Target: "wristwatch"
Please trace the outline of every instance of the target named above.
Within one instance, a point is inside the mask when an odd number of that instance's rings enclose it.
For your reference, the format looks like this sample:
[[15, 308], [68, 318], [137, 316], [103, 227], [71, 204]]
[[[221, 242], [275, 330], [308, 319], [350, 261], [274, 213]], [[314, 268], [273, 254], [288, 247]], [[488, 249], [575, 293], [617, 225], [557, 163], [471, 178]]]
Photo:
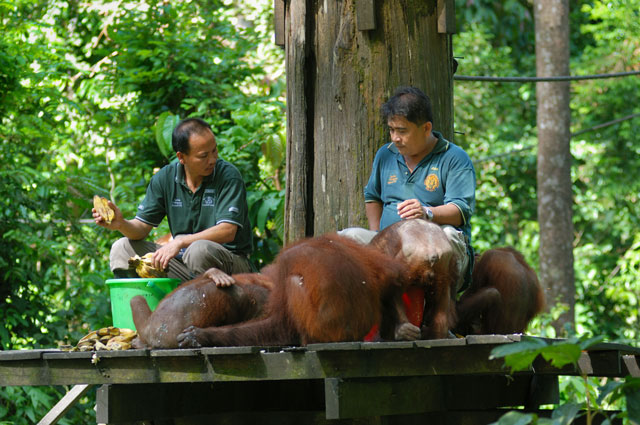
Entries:
[[428, 207], [427, 206], [423, 206], [423, 209], [425, 213], [426, 217], [426, 218], [428, 221], [432, 221], [433, 219], [433, 211]]

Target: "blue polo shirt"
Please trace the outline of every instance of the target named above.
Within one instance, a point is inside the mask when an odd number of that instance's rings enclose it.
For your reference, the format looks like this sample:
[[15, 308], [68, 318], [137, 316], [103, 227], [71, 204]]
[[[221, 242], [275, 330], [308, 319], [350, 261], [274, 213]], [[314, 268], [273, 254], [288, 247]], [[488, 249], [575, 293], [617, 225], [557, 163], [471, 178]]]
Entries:
[[439, 132], [432, 131], [437, 140], [435, 147], [416, 167], [411, 174], [403, 158], [393, 143], [388, 143], [378, 150], [373, 163], [372, 172], [364, 191], [365, 202], [377, 202], [382, 204], [383, 208], [380, 225], [380, 230], [402, 219], [397, 212], [397, 205], [408, 199], [418, 199], [422, 205], [434, 207], [447, 204], [454, 204], [460, 209], [463, 223], [460, 229], [471, 239], [470, 219], [475, 206], [475, 196], [476, 180], [474, 167], [469, 157], [464, 150], [443, 138]]
[[252, 252], [252, 236], [248, 213], [245, 184], [240, 173], [235, 166], [219, 158], [212, 174], [204, 178], [200, 187], [192, 193], [185, 180], [184, 166], [178, 162], [166, 165], [151, 178], [145, 197], [138, 207], [136, 218], [156, 228], [166, 215], [171, 233], [174, 237], [184, 234], [194, 234], [224, 222], [232, 223], [238, 226], [234, 241], [222, 245], [234, 253], [247, 255]]

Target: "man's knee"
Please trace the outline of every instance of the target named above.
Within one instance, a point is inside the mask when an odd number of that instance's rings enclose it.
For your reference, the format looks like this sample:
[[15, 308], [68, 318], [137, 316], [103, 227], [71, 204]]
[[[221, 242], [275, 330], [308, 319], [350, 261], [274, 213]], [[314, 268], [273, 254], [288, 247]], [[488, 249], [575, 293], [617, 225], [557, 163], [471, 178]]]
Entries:
[[124, 270], [128, 269], [129, 265], [128, 260], [134, 255], [134, 251], [132, 247], [128, 238], [124, 237], [119, 239], [113, 243], [110, 252], [110, 268], [112, 271], [117, 269]]
[[129, 259], [136, 255], [142, 256], [150, 252], [154, 252], [158, 246], [152, 242], [141, 240], [132, 240], [126, 237], [122, 237], [112, 244], [110, 255], [110, 269], [113, 271], [117, 269], [128, 269], [129, 265]]
[[194, 242], [186, 249], [182, 258], [185, 265], [196, 274], [202, 273], [208, 269], [214, 267], [227, 272], [230, 265], [230, 258], [231, 254], [225, 247], [218, 243], [205, 240], [199, 240]]

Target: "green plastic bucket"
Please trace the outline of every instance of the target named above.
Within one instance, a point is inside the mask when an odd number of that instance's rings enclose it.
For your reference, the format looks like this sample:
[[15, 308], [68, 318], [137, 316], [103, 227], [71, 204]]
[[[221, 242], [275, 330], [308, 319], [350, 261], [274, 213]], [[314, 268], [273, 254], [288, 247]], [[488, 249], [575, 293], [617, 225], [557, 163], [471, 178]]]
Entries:
[[135, 330], [130, 304], [130, 300], [137, 295], [141, 295], [145, 297], [149, 306], [152, 311], [156, 308], [158, 304], [163, 298], [180, 284], [180, 279], [164, 278], [129, 278], [125, 279], [109, 279], [105, 281], [109, 287], [113, 322], [113, 326], [120, 328], [126, 328]]

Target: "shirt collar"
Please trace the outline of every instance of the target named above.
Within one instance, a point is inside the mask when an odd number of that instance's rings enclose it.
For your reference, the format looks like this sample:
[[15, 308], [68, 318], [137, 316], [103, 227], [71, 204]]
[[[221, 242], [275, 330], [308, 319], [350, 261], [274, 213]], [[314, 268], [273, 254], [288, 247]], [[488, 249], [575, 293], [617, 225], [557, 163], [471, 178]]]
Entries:
[[[175, 177], [175, 182], [184, 186], [188, 188], [186, 181], [184, 167], [183, 163], [177, 162], [176, 172]], [[202, 187], [205, 182], [208, 182], [213, 180], [216, 173], [219, 168], [218, 164], [219, 164], [222, 159], [218, 158], [214, 167], [213, 172], [209, 175], [204, 177], [200, 187]]]
[[[444, 152], [449, 149], [450, 142], [444, 138], [440, 132], [436, 131], [432, 131], [433, 135], [438, 139], [434, 148], [425, 158], [425, 159], [435, 154]], [[391, 142], [386, 146], [393, 154], [399, 155], [397, 148], [393, 142]]]

